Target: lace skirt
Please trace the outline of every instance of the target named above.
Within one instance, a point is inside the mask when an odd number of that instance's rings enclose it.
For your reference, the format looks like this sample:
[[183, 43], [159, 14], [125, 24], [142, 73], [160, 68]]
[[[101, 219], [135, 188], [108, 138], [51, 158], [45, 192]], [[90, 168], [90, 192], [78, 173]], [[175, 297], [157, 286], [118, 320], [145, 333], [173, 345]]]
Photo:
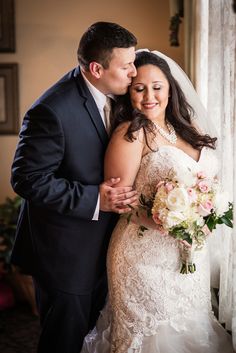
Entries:
[[218, 322], [213, 315], [206, 316], [199, 313], [198, 317], [189, 318], [187, 325], [188, 329], [179, 331], [174, 328], [168, 323], [160, 323], [158, 330], [154, 335], [148, 336], [144, 336], [141, 345], [136, 347], [122, 348], [122, 341], [120, 346], [117, 350], [113, 351], [111, 347], [111, 313], [108, 304], [102, 312], [95, 328], [86, 336], [81, 353], [164, 353], [232, 353], [234, 352], [231, 341], [231, 337]]
[[128, 225], [125, 219], [119, 221], [113, 233], [108, 253], [108, 261], [109, 301], [100, 316], [96, 327], [85, 339], [82, 353], [224, 353], [233, 353], [231, 338], [218, 322], [211, 311], [211, 307], [209, 259], [207, 246], [200, 251], [196, 252], [195, 261], [197, 269], [195, 273], [187, 275], [180, 274], [180, 267], [181, 261], [179, 251], [178, 242], [170, 236], [164, 237], [151, 230], [146, 231], [143, 237], [138, 237], [138, 226], [131, 223]]

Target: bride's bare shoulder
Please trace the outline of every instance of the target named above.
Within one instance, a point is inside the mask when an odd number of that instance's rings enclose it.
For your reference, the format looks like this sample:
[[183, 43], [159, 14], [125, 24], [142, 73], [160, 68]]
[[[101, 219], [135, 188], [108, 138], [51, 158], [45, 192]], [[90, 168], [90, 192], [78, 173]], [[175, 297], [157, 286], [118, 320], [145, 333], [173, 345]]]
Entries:
[[[118, 125], [114, 131], [111, 138], [114, 139], [123, 139], [127, 140], [128, 138], [127, 133], [131, 123], [129, 120]], [[138, 130], [133, 132], [132, 133], [133, 137], [133, 141], [137, 140], [138, 141], [143, 143], [144, 139], [144, 133], [142, 128]]]

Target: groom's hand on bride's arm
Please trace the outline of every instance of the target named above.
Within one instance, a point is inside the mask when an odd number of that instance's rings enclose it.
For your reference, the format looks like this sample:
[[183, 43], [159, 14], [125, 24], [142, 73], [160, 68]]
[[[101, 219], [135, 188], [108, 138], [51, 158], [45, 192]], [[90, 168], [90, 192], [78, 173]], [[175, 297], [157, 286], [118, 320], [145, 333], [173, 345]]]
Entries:
[[115, 186], [120, 182], [120, 178], [112, 178], [106, 181], [101, 184], [99, 188], [100, 196], [100, 210], [107, 212], [115, 212], [120, 214], [131, 211], [129, 205], [134, 207], [137, 205], [138, 199], [137, 191], [131, 187], [123, 186]]

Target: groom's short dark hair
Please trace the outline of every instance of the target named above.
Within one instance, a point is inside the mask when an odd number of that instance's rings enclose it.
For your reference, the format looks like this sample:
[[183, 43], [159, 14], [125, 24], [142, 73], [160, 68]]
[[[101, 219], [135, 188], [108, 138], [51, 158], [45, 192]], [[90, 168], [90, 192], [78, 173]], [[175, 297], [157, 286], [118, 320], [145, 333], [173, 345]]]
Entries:
[[123, 27], [115, 23], [107, 22], [96, 22], [90, 26], [81, 38], [78, 49], [77, 53], [79, 62], [85, 70], [89, 70], [89, 64], [93, 61], [100, 63], [105, 69], [109, 67], [110, 59], [111, 61], [112, 52], [114, 48], [126, 48], [135, 47], [137, 44], [137, 40], [135, 36], [129, 31]]

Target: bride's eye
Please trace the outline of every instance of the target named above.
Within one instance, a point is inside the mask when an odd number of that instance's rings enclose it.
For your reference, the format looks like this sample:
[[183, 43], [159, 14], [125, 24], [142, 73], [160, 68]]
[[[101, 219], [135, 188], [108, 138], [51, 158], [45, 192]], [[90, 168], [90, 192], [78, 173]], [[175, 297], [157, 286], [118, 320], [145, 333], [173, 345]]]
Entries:
[[144, 87], [136, 87], [135, 90], [137, 92], [142, 92], [144, 89]]

